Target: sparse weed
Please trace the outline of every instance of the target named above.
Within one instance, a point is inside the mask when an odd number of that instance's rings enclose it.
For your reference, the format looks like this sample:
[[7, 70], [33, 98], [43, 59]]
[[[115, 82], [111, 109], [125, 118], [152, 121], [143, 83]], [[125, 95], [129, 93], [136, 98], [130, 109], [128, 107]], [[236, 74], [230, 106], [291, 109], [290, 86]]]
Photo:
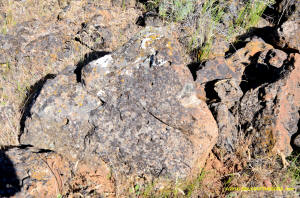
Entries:
[[194, 11], [196, 0], [155, 0], [151, 1], [148, 1], [146, 7], [148, 11], [158, 10], [159, 15], [164, 19], [171, 21], [183, 21], [188, 15]]
[[291, 176], [292, 180], [292, 185], [300, 184], [300, 153], [296, 154], [293, 154], [289, 157], [287, 158], [290, 164], [290, 166], [288, 168], [288, 174]]
[[238, 7], [237, 13], [231, 13], [230, 8], [232, 2], [223, 0], [209, 0], [200, 2], [195, 0], [153, 0], [147, 2], [146, 7], [147, 11], [157, 11], [160, 17], [165, 20], [184, 23], [193, 25], [192, 30], [188, 33], [189, 40], [187, 48], [193, 54], [195, 61], [199, 61], [199, 62], [208, 58], [212, 47], [213, 42], [216, 37], [221, 37], [230, 43], [238, 35], [246, 32], [251, 27], [256, 26], [266, 7], [274, 3], [274, 0], [268, 0], [264, 1], [260, 0], [251, 0]]

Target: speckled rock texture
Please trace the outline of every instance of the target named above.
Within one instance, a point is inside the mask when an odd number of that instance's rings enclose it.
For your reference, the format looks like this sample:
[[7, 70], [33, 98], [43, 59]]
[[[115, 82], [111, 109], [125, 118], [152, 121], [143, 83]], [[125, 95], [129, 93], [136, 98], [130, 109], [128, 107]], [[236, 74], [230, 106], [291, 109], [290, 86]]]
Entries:
[[139, 31], [140, 27], [135, 24], [138, 17], [141, 11], [132, 7], [132, 1], [126, 1], [126, 7], [130, 3], [131, 7], [122, 8], [122, 5], [117, 5], [121, 1], [116, 1], [112, 7], [112, 0], [103, 0], [99, 1], [89, 0], [46, 0], [42, 1], [34, 0], [19, 1], [5, 0], [1, 0], [0, 7], [0, 106], [6, 109], [12, 109], [14, 113], [0, 111], [0, 117], [5, 117], [9, 122], [0, 120], [0, 145], [18, 145], [18, 134], [20, 130], [20, 121], [24, 114], [27, 98], [35, 84], [49, 74], [57, 74], [63, 70], [67, 66], [78, 64], [82, 64], [81, 61], [103, 51], [110, 52], [123, 45], [131, 37]]
[[68, 161], [60, 155], [53, 152], [45, 152], [39, 151], [31, 147], [12, 147], [0, 151], [0, 169], [1, 173], [0, 182], [0, 197], [14, 197], [18, 198], [31, 197], [56, 197], [59, 195], [68, 197], [72, 197], [80, 195], [87, 197], [92, 195], [95, 197], [110, 196], [114, 194], [113, 182], [106, 176], [109, 174], [109, 169], [102, 163], [96, 167], [82, 161], [78, 163]]
[[225, 58], [218, 58], [208, 61], [200, 67], [196, 74], [196, 82], [198, 90], [204, 90], [199, 95], [205, 95], [210, 108], [217, 122], [219, 131], [219, 135], [216, 147], [222, 153], [229, 154], [235, 151], [235, 147], [239, 144], [238, 140], [245, 136], [251, 136], [251, 148], [254, 155], [272, 152], [281, 153], [287, 156], [291, 153], [293, 144], [298, 145], [299, 99], [299, 54], [289, 54], [266, 43], [260, 38], [253, 38], [244, 45], [246, 46], [239, 49]]
[[185, 58], [179, 44], [174, 38], [171, 29], [149, 27], [142, 31], [127, 42], [124, 46], [112, 53], [91, 62], [83, 68], [81, 83], [76, 82], [75, 74], [67, 69], [52, 80], [48, 80], [34, 103], [30, 112], [31, 116], [27, 118], [24, 132], [21, 136], [21, 143], [33, 145], [38, 148], [51, 149], [71, 158], [94, 160], [93, 155], [99, 156], [112, 167], [114, 171], [127, 174], [161, 176], [174, 179], [187, 177], [191, 174], [200, 171], [199, 167], [203, 166], [206, 158], [216, 141], [218, 130], [216, 123], [205, 102], [197, 98], [193, 77], [185, 63]]
[[299, 92], [300, 94], [299, 85], [300, 73], [299, 54], [291, 54], [289, 58], [287, 59], [279, 72], [278, 78], [271, 83], [265, 83], [252, 90], [249, 90], [242, 98], [240, 106], [240, 121], [242, 125], [246, 125], [250, 131], [254, 134], [253, 147], [254, 153], [259, 154], [271, 151], [280, 152], [286, 155], [290, 154], [292, 150], [291, 145], [291, 139], [292, 135], [296, 134], [298, 130], [299, 114], [300, 104], [299, 106], [300, 97]]
[[300, 2], [298, 1], [292, 0], [294, 1], [282, 1], [281, 4], [281, 9], [285, 10], [281, 17], [284, 21], [281, 25], [277, 30], [277, 32], [280, 38], [280, 44], [282, 47], [295, 49], [299, 51], [300, 49], [300, 33], [299, 35], [300, 27]]

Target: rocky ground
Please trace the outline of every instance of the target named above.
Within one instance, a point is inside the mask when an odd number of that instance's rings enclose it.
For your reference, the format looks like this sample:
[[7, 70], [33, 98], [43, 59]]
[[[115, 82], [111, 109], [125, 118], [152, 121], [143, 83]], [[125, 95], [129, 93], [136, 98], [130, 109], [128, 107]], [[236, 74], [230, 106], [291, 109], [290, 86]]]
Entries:
[[[300, 20], [299, 1], [278, 0], [265, 10], [255, 27], [248, 28], [231, 39], [225, 39], [221, 34], [214, 37], [212, 48], [203, 59], [204, 49], [199, 46], [191, 50], [189, 32], [198, 32], [200, 25], [193, 20], [198, 17], [204, 1], [195, 1], [196, 9], [186, 20], [176, 20], [179, 16], [170, 11], [170, 19], [162, 17], [158, 8], [151, 4], [156, 1], [114, 0], [27, 0], [23, 1], [1, 0], [0, 6], [0, 197], [297, 197], [300, 192], [300, 159], [299, 155], [300, 145], [299, 119], [300, 113]], [[228, 18], [219, 28], [229, 32], [229, 19], [239, 16], [237, 10], [243, 1], [232, 1], [231, 7], [224, 16]], [[264, 187], [270, 190], [228, 190], [233, 187]], [[283, 190], [274, 190], [275, 186]]]

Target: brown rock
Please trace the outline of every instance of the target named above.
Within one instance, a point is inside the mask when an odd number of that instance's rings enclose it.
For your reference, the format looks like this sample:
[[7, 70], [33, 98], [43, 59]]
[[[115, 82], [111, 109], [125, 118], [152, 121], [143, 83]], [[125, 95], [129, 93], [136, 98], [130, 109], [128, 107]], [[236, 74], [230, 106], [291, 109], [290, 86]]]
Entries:
[[277, 96], [277, 100], [279, 100], [279, 103], [276, 108], [275, 111], [277, 117], [277, 121], [274, 128], [273, 132], [276, 139], [275, 148], [273, 149], [279, 149], [283, 153], [287, 155], [291, 152], [290, 141], [290, 137], [299, 130], [297, 126], [299, 119], [299, 114], [298, 112], [300, 108], [300, 86], [299, 88], [300, 80], [300, 54], [296, 54], [289, 58], [294, 59], [294, 69], [286, 80], [285, 84], [281, 88], [281, 90]]
[[292, 8], [288, 8], [287, 9], [287, 5], [292, 6], [294, 6], [295, 11], [294, 12], [291, 16], [287, 16], [288, 20], [283, 23], [277, 30], [278, 36], [279, 34], [280, 40], [279, 45], [281, 45], [281, 47], [287, 48], [291, 48], [295, 49], [299, 51], [300, 49], [300, 33], [299, 35], [300, 29], [300, 17], [299, 19], [300, 14], [300, 10], [299, 5], [300, 5], [299, 1], [295, 1], [297, 2], [288, 2], [284, 9], [283, 13], [289, 13], [284, 11], [288, 10]]
[[207, 61], [200, 70], [198, 70], [196, 74], [197, 76], [196, 83], [202, 84], [218, 79], [226, 79], [233, 78], [240, 79], [242, 74], [242, 73], [237, 72], [238, 68], [236, 68], [232, 69], [227, 63], [226, 59], [225, 59], [222, 57], [218, 57], [214, 59]]
[[27, 197], [56, 197], [59, 195], [73, 196], [76, 192], [82, 194], [83, 196], [96, 195], [101, 196], [109, 194], [114, 194], [114, 186], [112, 180], [108, 177], [110, 173], [108, 168], [103, 164], [97, 167], [93, 166], [81, 161], [76, 163], [68, 161], [59, 155], [52, 152], [40, 152], [35, 149], [29, 147], [25, 148], [19, 148], [15, 147], [0, 151], [0, 169], [1, 173], [0, 182], [0, 197], [8, 197], [13, 196], [18, 198]]
[[[248, 129], [250, 132], [252, 129], [255, 135], [253, 143], [253, 148], [256, 153], [264, 153], [272, 151], [281, 153], [287, 156], [291, 153], [292, 149], [290, 144], [292, 135], [298, 131], [297, 126], [299, 119], [299, 110], [300, 92], [299, 88], [300, 60], [300, 54], [294, 54], [289, 57], [289, 62], [285, 64], [286, 69], [281, 70], [282, 75], [273, 83], [262, 85], [253, 90], [248, 91], [244, 96], [241, 102], [240, 115], [240, 122], [243, 124], [248, 123]], [[259, 98], [263, 98], [261, 102], [259, 102]]]
[[287, 60], [287, 54], [280, 50], [276, 49], [272, 49], [270, 50], [266, 50], [262, 52], [261, 53], [259, 57], [258, 62], [260, 64], [267, 64], [277, 68], [279, 68], [283, 65], [285, 60]]

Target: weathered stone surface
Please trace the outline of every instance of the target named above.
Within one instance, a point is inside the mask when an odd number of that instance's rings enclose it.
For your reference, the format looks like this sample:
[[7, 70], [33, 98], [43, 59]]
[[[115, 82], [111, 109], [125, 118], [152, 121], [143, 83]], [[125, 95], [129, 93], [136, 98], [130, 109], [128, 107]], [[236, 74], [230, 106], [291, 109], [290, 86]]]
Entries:
[[31, 110], [31, 117], [26, 120], [26, 128], [20, 140], [23, 144], [29, 144], [34, 145], [40, 148], [54, 150], [63, 153], [69, 157], [74, 158], [78, 157], [84, 149], [82, 146], [84, 143], [85, 137], [90, 129], [94, 128], [89, 123], [89, 113], [103, 103], [96, 97], [88, 94], [81, 84], [77, 84], [76, 76], [72, 71], [66, 70], [60, 74], [54, 79], [47, 81], [44, 87]]
[[235, 105], [243, 95], [243, 93], [240, 87], [239, 86], [239, 81], [233, 79], [229, 79], [229, 80], [226, 79], [224, 80], [217, 81], [214, 85], [214, 89], [218, 95], [218, 96], [220, 99], [227, 107], [229, 109]]
[[291, 48], [295, 49], [300, 50], [300, 33], [299, 35], [300, 29], [300, 2], [298, 1], [294, 1], [286, 2], [282, 1], [281, 9], [283, 9], [283, 11], [280, 17], [286, 20], [277, 30], [278, 36], [279, 34], [280, 40], [279, 45], [280, 45], [285, 48]]
[[75, 76], [67, 71], [46, 83], [31, 110], [31, 117], [27, 119], [24, 133], [21, 137], [22, 144], [31, 144], [40, 148], [55, 150], [64, 155], [77, 158], [85, 158], [93, 162], [93, 155], [99, 156], [113, 167], [114, 171], [129, 174], [160, 176], [175, 178], [183, 178], [199, 171], [216, 140], [217, 134], [217, 126], [206, 104], [198, 98], [192, 76], [185, 64], [180, 46], [172, 35], [171, 30], [164, 28], [150, 28], [143, 30], [117, 51], [92, 62], [83, 68], [82, 77], [83, 86], [75, 81]]
[[265, 84], [260, 86], [254, 90], [251, 90], [246, 93], [241, 102], [240, 115], [240, 121], [242, 125], [248, 123], [248, 130], [253, 131], [255, 135], [253, 143], [253, 148], [257, 154], [271, 151], [280, 152], [288, 156], [292, 150], [290, 144], [291, 136], [297, 132], [297, 126], [299, 119], [299, 92], [300, 94], [299, 85], [300, 74], [299, 70], [300, 66], [299, 61], [299, 54], [290, 57], [290, 61], [285, 67], [280, 78], [274, 82], [269, 84]]
[[220, 79], [233, 78], [239, 79], [241, 77], [242, 73], [241, 71], [240, 74], [238, 72], [234, 71], [227, 65], [226, 61], [223, 57], [219, 57], [212, 60], [207, 61], [203, 67], [203, 68], [198, 71], [197, 72], [197, 78], [196, 82], [201, 84], [206, 83], [210, 81], [216, 80]]
[[55, 153], [39, 152], [32, 148], [19, 148], [15, 147], [4, 150], [0, 150], [0, 169], [1, 173], [0, 182], [0, 197], [15, 197], [19, 198], [28, 197], [56, 197], [59, 195], [72, 197], [79, 193], [83, 196], [87, 197], [91, 195], [95, 197], [107, 196], [114, 194], [113, 182], [106, 176], [109, 175], [109, 170], [102, 162], [96, 167], [83, 161], [71, 162], [65, 159], [61, 156]]
[[[0, 126], [0, 145], [18, 145], [19, 122], [22, 116], [22, 112], [31, 88], [48, 74], [56, 74], [63, 70], [68, 65], [80, 64], [83, 59], [96, 54], [100, 51], [111, 51], [123, 45], [128, 39], [138, 32], [140, 27], [135, 25], [136, 19], [142, 11], [132, 8], [119, 6], [112, 6], [111, 0], [94, 1], [88, 0], [84, 1], [70, 0], [52, 0], [38, 1], [34, 0], [18, 1], [4, 0], [0, 2], [0, 73], [2, 77], [0, 79], [0, 106], [11, 106], [15, 112], [13, 116], [8, 118], [11, 123], [6, 123]], [[78, 35], [82, 35], [83, 41], [77, 39]], [[4, 112], [0, 112], [1, 116], [5, 116]], [[11, 125], [8, 127], [3, 125]]]
[[279, 68], [283, 65], [285, 60], [287, 60], [287, 54], [280, 50], [276, 49], [272, 49], [270, 50], [266, 50], [260, 53], [259, 58], [257, 62], [260, 64], [264, 64]]
[[215, 113], [215, 118], [217, 122], [219, 130], [219, 134], [217, 143], [216, 144], [217, 148], [223, 149], [223, 153], [230, 153], [234, 152], [238, 141], [238, 127], [237, 129], [238, 124], [237, 120], [228, 109], [228, 106], [223, 103], [215, 103], [212, 108]]

